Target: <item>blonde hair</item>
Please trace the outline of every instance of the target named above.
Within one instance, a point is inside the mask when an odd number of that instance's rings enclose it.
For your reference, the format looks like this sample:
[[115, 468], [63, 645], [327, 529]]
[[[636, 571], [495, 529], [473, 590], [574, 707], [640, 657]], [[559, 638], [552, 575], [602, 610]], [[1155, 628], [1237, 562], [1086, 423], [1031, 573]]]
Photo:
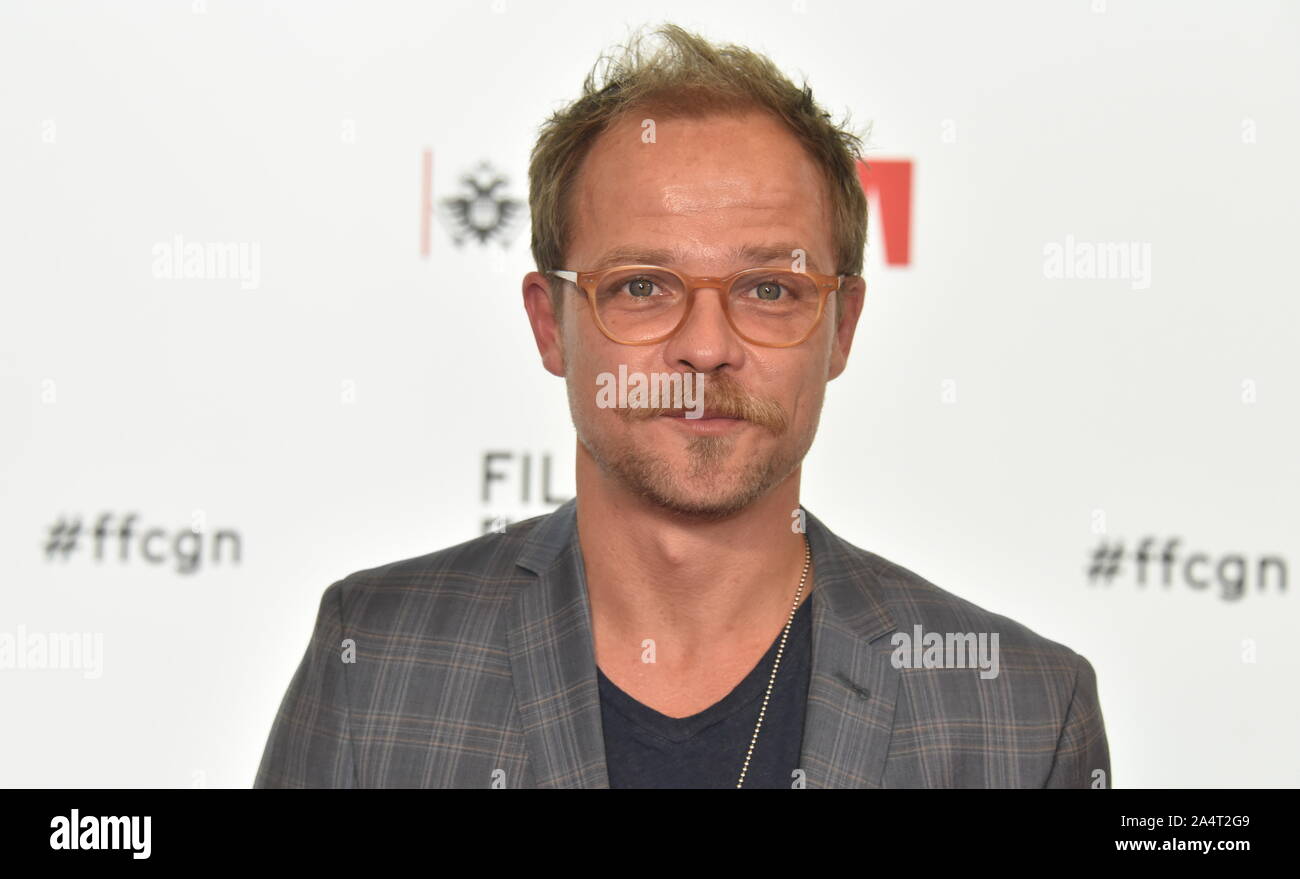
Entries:
[[[634, 35], [617, 55], [603, 54], [586, 77], [581, 96], [552, 115], [542, 126], [530, 157], [529, 186], [533, 256], [539, 271], [548, 275], [556, 316], [561, 314], [563, 282], [549, 273], [570, 267], [563, 264], [572, 229], [570, 203], [580, 165], [599, 134], [633, 112], [655, 111], [660, 117], [691, 117], [756, 110], [769, 111], [784, 123], [822, 170], [830, 201], [835, 274], [861, 275], [867, 231], [867, 202], [855, 167], [862, 150], [862, 139], [843, 125], [836, 125], [815, 102], [809, 86], [797, 87], [766, 57], [740, 45], [716, 45], [674, 24], [663, 24], [653, 33], [664, 41], [657, 51], [645, 52], [642, 35]], [[841, 298], [836, 296], [837, 323]]]

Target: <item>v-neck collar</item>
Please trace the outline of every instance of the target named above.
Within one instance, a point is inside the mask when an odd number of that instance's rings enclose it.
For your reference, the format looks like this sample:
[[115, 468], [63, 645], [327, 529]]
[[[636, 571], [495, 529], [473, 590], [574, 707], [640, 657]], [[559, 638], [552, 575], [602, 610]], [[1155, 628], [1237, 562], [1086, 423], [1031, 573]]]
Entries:
[[[623, 691], [597, 667], [601, 701], [640, 729], [674, 743], [685, 742], [740, 712], [753, 707], [761, 698], [766, 690], [781, 638], [779, 632], [765, 654], [742, 680], [724, 697], [696, 714], [677, 718], [666, 715], [646, 705]], [[794, 672], [806, 667], [806, 656], [810, 651], [808, 618], [810, 602], [805, 600], [796, 611], [776, 683], [778, 687], [789, 680]]]

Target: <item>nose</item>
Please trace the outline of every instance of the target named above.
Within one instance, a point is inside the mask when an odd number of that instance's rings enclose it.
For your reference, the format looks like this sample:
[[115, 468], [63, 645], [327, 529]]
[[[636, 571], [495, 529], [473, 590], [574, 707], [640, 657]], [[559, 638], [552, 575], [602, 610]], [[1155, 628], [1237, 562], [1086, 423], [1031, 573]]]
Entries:
[[675, 368], [684, 367], [696, 372], [710, 373], [723, 366], [739, 367], [743, 362], [745, 351], [741, 340], [735, 333], [727, 320], [723, 302], [724, 291], [716, 287], [701, 287], [696, 289], [685, 321], [665, 344], [664, 356], [668, 365]]

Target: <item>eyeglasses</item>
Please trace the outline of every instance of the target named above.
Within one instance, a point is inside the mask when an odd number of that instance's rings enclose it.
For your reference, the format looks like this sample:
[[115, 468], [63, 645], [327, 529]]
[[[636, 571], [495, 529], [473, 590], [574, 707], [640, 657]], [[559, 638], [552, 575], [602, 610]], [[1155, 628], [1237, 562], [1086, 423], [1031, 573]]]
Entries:
[[614, 342], [630, 345], [647, 345], [663, 341], [675, 334], [686, 322], [699, 289], [716, 289], [724, 293], [721, 300], [728, 324], [744, 340], [764, 347], [793, 347], [809, 338], [821, 319], [828, 294], [839, 289], [846, 276], [793, 271], [789, 269], [761, 267], [742, 270], [726, 277], [690, 276], [660, 266], [626, 265], [593, 272], [558, 270], [550, 273], [575, 284], [587, 294], [598, 329]]

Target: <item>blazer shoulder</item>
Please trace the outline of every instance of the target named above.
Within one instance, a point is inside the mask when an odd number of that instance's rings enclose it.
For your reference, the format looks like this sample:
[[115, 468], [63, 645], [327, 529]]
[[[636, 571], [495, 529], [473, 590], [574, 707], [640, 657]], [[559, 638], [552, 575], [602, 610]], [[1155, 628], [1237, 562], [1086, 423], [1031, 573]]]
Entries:
[[1091, 668], [1085, 658], [1066, 645], [1042, 635], [1019, 621], [987, 609], [940, 587], [914, 571], [868, 550], [846, 544], [859, 561], [871, 570], [883, 591], [883, 599], [899, 630], [911, 635], [919, 624], [924, 633], [936, 632], [942, 635], [967, 633], [997, 635], [1004, 666], [1011, 664], [1042, 671], [1060, 671], [1073, 675]]
[[352, 608], [372, 602], [387, 604], [386, 598], [409, 599], [420, 596], [428, 598], [504, 599], [512, 595], [515, 587], [530, 581], [529, 573], [516, 567], [516, 561], [533, 529], [545, 518], [544, 514], [511, 525], [502, 532], [490, 532], [454, 545], [427, 553], [352, 572], [334, 583], [326, 591], [326, 596], [334, 592], [345, 607]]

